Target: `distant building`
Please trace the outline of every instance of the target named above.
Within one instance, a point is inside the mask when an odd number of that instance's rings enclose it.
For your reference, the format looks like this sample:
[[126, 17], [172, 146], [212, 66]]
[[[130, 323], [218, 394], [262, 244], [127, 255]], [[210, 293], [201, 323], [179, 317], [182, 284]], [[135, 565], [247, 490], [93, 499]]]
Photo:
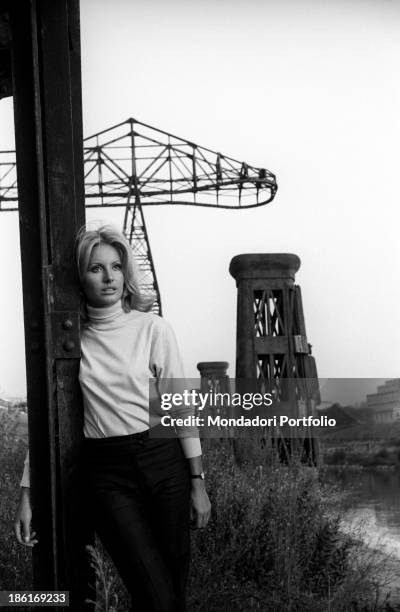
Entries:
[[400, 379], [394, 379], [385, 382], [383, 385], [378, 386], [376, 393], [367, 395], [367, 407], [369, 415], [373, 422], [377, 424], [386, 423], [392, 423], [400, 419]]

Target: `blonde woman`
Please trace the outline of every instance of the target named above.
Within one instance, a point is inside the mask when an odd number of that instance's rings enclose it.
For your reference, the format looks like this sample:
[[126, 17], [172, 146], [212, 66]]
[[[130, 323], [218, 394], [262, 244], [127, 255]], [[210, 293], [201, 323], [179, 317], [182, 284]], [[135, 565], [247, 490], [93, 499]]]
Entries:
[[[205, 527], [210, 517], [210, 504], [205, 488], [200, 441], [195, 432], [180, 431], [175, 438], [156, 438], [149, 422], [149, 378], [183, 379], [182, 365], [173, 331], [165, 320], [150, 312], [152, 300], [139, 292], [137, 270], [130, 245], [121, 233], [110, 226], [103, 226], [96, 230], [79, 232], [76, 245], [76, 259], [83, 299], [83, 322], [81, 338], [81, 358], [79, 378], [84, 400], [84, 434], [83, 463], [90, 507], [95, 529], [111, 556], [132, 598], [133, 609], [138, 612], [176, 612], [185, 610], [185, 593], [189, 564], [189, 533], [190, 523], [199, 529]], [[36, 534], [31, 531], [31, 510], [29, 498], [29, 466], [26, 462], [23, 478], [21, 498], [15, 521], [15, 533], [19, 542], [32, 547], [37, 543]]]

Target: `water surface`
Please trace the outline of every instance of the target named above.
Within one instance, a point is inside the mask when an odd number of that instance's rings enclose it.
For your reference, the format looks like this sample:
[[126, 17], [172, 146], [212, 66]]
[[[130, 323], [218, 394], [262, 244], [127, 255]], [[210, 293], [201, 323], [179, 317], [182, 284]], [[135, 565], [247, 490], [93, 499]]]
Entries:
[[349, 471], [328, 470], [327, 481], [337, 484], [345, 494], [345, 511], [343, 523], [344, 530], [351, 530], [355, 527], [361, 525], [364, 540], [369, 546], [380, 549], [390, 554], [395, 560], [395, 575], [391, 585], [393, 596], [396, 602], [400, 600], [400, 471], [372, 470]]

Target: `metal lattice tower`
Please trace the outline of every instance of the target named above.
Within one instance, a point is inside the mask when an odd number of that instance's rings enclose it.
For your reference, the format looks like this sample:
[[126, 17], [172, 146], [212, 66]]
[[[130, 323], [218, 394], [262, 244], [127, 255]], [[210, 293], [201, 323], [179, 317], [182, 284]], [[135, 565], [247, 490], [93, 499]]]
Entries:
[[[123, 231], [129, 240], [142, 273], [141, 286], [142, 291], [155, 293], [156, 298], [153, 310], [161, 314], [161, 299], [143, 211], [144, 206], [173, 204], [231, 209], [258, 207], [266, 204], [274, 198], [277, 188], [276, 178], [270, 171], [241, 162], [130, 118], [124, 122], [86, 138], [84, 144], [85, 195], [86, 208], [103, 207], [125, 207]], [[14, 151], [2, 151], [0, 155], [0, 211], [17, 210], [18, 193], [17, 188], [15, 155]]]

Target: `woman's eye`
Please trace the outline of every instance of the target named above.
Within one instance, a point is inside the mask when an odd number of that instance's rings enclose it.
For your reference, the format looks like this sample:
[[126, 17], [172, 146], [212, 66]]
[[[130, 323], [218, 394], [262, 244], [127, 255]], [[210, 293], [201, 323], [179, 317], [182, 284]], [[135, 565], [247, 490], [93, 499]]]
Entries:
[[90, 269], [90, 272], [96, 272], [100, 271], [101, 267], [100, 269], [100, 266], [96, 265], [94, 267], [93, 265]]
[[119, 270], [121, 270], [122, 266], [121, 268], [121, 264], [114, 264], [114, 269]]

